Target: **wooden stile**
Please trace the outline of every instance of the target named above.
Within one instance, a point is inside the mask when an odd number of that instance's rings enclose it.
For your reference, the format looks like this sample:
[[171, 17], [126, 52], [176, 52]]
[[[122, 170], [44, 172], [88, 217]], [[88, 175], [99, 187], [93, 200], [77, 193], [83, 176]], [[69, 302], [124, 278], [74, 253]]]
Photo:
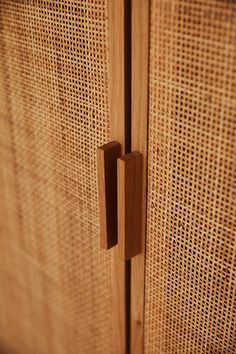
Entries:
[[[125, 113], [125, 105], [127, 99], [124, 94], [125, 78], [125, 62], [124, 58], [125, 38], [124, 32], [125, 26], [125, 2], [122, 0], [110, 0], [108, 3], [108, 26], [109, 62], [109, 72], [110, 112], [111, 121], [110, 122], [110, 139], [121, 142], [121, 154], [125, 153], [128, 145], [128, 140], [126, 137], [127, 125], [127, 121]], [[116, 335], [116, 347], [115, 349], [117, 354], [127, 354], [129, 351], [129, 327], [127, 319], [129, 315], [129, 303], [127, 300], [129, 292], [129, 265], [118, 257], [118, 245], [111, 249], [113, 263], [112, 261], [113, 309], [114, 324]]]

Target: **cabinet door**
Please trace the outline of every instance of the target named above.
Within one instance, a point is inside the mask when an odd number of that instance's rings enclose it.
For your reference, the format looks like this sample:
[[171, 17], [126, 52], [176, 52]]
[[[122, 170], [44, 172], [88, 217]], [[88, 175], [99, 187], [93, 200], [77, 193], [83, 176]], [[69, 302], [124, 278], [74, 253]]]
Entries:
[[[117, 311], [117, 301], [123, 298], [123, 265], [116, 260], [115, 252], [101, 250], [99, 240], [96, 164], [96, 148], [115, 137], [114, 115], [111, 121], [110, 99], [116, 89], [110, 85], [110, 57], [115, 55], [109, 48], [108, 17], [108, 5], [106, 0], [14, 1], [1, 1], [0, 48], [1, 55], [0, 108], [0, 321], [0, 351], [26, 354], [35, 353], [77, 353], [123, 353], [122, 340], [117, 333], [117, 317], [122, 331], [124, 327]], [[119, 135], [123, 138], [122, 101], [116, 109], [120, 116]], [[123, 52], [119, 51], [116, 69], [116, 79], [121, 71]], [[117, 286], [113, 269], [120, 281]]]
[[236, 3], [231, 1], [172, 1], [150, 0], [149, 118], [148, 137], [146, 260], [145, 277], [144, 353], [179, 353], [235, 353], [236, 347], [235, 329], [236, 323], [235, 311], [236, 243], [236, 158], [236, 69]]

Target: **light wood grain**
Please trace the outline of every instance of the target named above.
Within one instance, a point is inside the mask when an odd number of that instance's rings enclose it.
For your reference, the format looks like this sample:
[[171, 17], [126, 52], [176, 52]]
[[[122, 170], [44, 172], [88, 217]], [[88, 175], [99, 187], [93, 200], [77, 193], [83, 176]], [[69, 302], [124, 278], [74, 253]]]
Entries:
[[140, 253], [141, 245], [141, 220], [142, 198], [142, 155], [137, 152], [133, 152], [121, 157], [117, 161], [117, 172], [118, 176], [117, 180], [118, 186], [118, 242], [119, 256], [121, 259], [128, 260]]
[[111, 120], [110, 125], [110, 132], [111, 138], [121, 143], [123, 149], [125, 149], [125, 96], [124, 89], [125, 85], [124, 52], [124, 0], [110, 0], [108, 3], [108, 21], [109, 29], [108, 27], [109, 39], [109, 75], [110, 109], [110, 116]]
[[113, 141], [102, 146], [98, 148], [97, 153], [97, 161], [98, 183], [99, 206], [100, 226], [100, 238], [101, 248], [108, 249], [117, 244], [117, 160], [121, 153], [121, 147], [120, 143]]
[[[124, 9], [125, 5], [123, 0], [110, 0], [108, 3], [108, 32], [109, 36], [108, 40], [109, 54], [109, 81], [110, 103], [110, 139], [118, 141], [121, 143], [121, 152], [124, 153], [127, 141], [125, 138], [126, 134], [125, 105], [125, 95], [124, 91], [125, 79], [124, 42], [125, 35], [124, 30], [125, 13]], [[113, 290], [113, 314], [116, 337], [116, 346], [115, 350], [117, 354], [128, 354], [129, 350], [129, 342], [127, 333], [129, 333], [129, 329], [127, 324], [128, 312], [128, 305], [127, 298], [129, 298], [128, 289], [128, 281], [129, 277], [128, 270], [128, 263], [118, 258], [118, 247], [114, 246], [109, 252], [112, 252], [113, 262], [113, 276], [112, 280]]]
[[143, 174], [142, 178], [143, 182], [142, 193], [142, 223], [141, 227], [142, 231], [141, 253], [131, 260], [131, 354], [139, 354], [143, 353], [144, 321], [144, 286], [145, 258], [145, 240], [146, 218], [146, 183], [147, 161], [147, 140], [148, 118], [148, 73], [149, 51], [149, 0], [133, 0], [132, 3], [132, 145], [132, 150], [138, 150], [143, 156]]

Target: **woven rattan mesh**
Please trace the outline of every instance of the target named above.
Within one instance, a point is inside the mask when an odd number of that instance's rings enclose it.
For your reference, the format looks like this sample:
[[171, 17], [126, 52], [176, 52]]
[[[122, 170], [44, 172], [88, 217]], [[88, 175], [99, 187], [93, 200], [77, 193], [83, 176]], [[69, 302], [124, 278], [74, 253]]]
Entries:
[[145, 332], [145, 353], [179, 354], [188, 353], [219, 353], [232, 354], [236, 352], [236, 314], [235, 291], [236, 261], [235, 257], [236, 245], [236, 39], [236, 2], [213, 0], [206, 1], [198, 0], [171, 1], [151, 0], [150, 34], [150, 103], [149, 140], [147, 234]]
[[58, 1], [24, 0], [1, 0], [1, 24], [0, 139], [0, 226], [1, 230], [0, 247], [0, 348], [9, 346], [15, 353], [30, 354], [114, 353], [114, 335], [112, 327], [111, 262], [109, 252], [101, 251], [99, 244], [96, 168], [96, 148], [109, 139], [108, 44], [107, 7], [106, 0], [62, 0]]

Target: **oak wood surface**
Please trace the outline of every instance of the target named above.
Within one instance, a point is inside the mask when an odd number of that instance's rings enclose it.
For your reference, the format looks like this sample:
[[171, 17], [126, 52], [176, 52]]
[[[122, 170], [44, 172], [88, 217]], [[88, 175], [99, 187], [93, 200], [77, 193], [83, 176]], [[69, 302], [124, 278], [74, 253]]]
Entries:
[[[121, 143], [121, 153], [124, 153], [127, 145], [126, 130], [125, 99], [124, 87], [125, 85], [125, 72], [124, 49], [124, 43], [125, 35], [124, 31], [125, 15], [125, 5], [124, 0], [110, 0], [108, 3], [108, 27], [109, 65], [109, 80], [110, 104], [110, 139], [118, 141]], [[113, 291], [113, 312], [114, 324], [116, 335], [116, 354], [128, 354], [129, 350], [129, 325], [127, 325], [128, 311], [129, 305], [127, 301], [129, 297], [128, 285], [129, 279], [129, 265], [118, 257], [118, 247], [117, 245], [110, 250], [113, 259], [112, 270], [113, 275], [112, 279]]]

